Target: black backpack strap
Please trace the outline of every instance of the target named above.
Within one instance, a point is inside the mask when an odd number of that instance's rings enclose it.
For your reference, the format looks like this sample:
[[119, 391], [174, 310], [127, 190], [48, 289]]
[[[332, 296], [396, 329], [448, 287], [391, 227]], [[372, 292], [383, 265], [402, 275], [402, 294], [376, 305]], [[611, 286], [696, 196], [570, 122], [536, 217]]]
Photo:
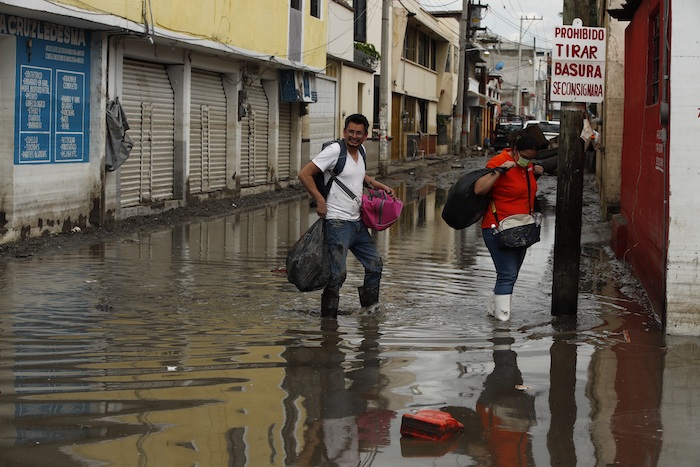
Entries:
[[[347, 158], [347, 146], [344, 140], [341, 139], [337, 141], [340, 147], [340, 154], [332, 171], [330, 171], [330, 177], [328, 182], [326, 185], [326, 198], [330, 190], [331, 186], [334, 181], [346, 192], [351, 199], [357, 199], [356, 195], [343, 184], [336, 176], [341, 173], [344, 168]], [[367, 166], [366, 161], [366, 152], [363, 146], [360, 144], [360, 153], [365, 164], [365, 170]]]
[[335, 174], [331, 172], [331, 181], [335, 181], [341, 189], [343, 189], [346, 193], [351, 199], [356, 200], [357, 196], [344, 184], [338, 179], [337, 178]]
[[344, 140], [341, 139], [337, 141], [340, 147], [340, 151], [338, 159], [333, 169], [333, 173], [336, 175], [340, 174], [344, 168], [345, 163], [347, 158], [347, 148], [346, 144]]
[[[347, 146], [344, 140], [342, 139], [337, 141], [340, 146], [340, 154], [333, 171], [334, 174], [337, 175], [341, 173], [343, 169], [346, 162], [347, 156]], [[360, 144], [359, 150], [362, 157], [365, 165], [365, 169], [367, 168], [366, 153], [364, 146]]]

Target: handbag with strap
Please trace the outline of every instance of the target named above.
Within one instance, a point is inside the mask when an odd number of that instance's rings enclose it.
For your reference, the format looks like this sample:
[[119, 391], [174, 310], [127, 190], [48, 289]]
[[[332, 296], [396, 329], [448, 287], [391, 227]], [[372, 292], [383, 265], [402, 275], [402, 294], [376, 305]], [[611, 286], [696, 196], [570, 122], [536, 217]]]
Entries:
[[[361, 202], [361, 221], [368, 227], [379, 231], [387, 229], [397, 221], [401, 213], [403, 206], [403, 202], [397, 198], [393, 198], [385, 191], [381, 189], [368, 189], [369, 194], [363, 194]], [[331, 172], [331, 176], [334, 182], [342, 189], [346, 192], [351, 199], [357, 200], [357, 196], [346, 186]]]
[[541, 213], [535, 213], [531, 203], [531, 194], [530, 175], [526, 174], [528, 193], [528, 198], [529, 214], [517, 214], [509, 216], [500, 221], [496, 209], [495, 201], [491, 200], [491, 208], [496, 221], [496, 225], [493, 229], [493, 233], [494, 237], [501, 248], [513, 248], [528, 247], [540, 241], [541, 219]]

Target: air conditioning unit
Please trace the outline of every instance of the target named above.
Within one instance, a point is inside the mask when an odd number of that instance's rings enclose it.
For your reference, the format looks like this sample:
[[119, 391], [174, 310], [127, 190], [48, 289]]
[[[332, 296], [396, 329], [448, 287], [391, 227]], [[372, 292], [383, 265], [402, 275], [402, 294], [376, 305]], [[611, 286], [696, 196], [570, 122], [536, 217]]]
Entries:
[[297, 70], [279, 70], [280, 94], [280, 98], [281, 102], [297, 102], [312, 103], [317, 101], [316, 80], [315, 74]]

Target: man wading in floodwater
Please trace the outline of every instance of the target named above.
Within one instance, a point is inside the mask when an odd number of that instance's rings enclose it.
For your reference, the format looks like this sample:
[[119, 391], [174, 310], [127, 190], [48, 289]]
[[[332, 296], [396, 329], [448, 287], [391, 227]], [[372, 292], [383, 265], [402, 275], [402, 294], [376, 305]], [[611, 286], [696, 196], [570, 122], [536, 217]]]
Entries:
[[[342, 141], [337, 144], [330, 144], [323, 150], [299, 172], [298, 178], [316, 203], [316, 212], [324, 221], [326, 243], [330, 258], [330, 279], [322, 294], [321, 307], [321, 317], [335, 319], [338, 313], [339, 292], [347, 273], [346, 262], [349, 249], [364, 267], [365, 272], [363, 286], [358, 288], [361, 307], [366, 308], [378, 303], [380, 282], [382, 270], [382, 260], [378, 252], [374, 241], [360, 218], [360, 211], [363, 183], [371, 187], [385, 190], [390, 196], [395, 197], [393, 189], [377, 181], [366, 173], [365, 152], [362, 144], [368, 136], [369, 123], [366, 117], [360, 114], [352, 114], [346, 118]], [[343, 151], [344, 144], [347, 153], [342, 171], [335, 176], [357, 197], [353, 199], [336, 183], [332, 183], [326, 199], [318, 189], [313, 176], [323, 171], [326, 184]]]

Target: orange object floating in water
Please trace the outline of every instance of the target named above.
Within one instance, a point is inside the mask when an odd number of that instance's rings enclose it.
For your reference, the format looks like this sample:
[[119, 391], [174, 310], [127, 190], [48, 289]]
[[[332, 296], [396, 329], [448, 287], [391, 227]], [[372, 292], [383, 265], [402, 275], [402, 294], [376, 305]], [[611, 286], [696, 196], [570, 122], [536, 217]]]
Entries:
[[430, 440], [442, 440], [450, 437], [464, 429], [464, 425], [455, 419], [449, 413], [438, 410], [425, 409], [419, 411], [415, 414], [404, 414], [402, 418], [401, 433], [403, 435]]

